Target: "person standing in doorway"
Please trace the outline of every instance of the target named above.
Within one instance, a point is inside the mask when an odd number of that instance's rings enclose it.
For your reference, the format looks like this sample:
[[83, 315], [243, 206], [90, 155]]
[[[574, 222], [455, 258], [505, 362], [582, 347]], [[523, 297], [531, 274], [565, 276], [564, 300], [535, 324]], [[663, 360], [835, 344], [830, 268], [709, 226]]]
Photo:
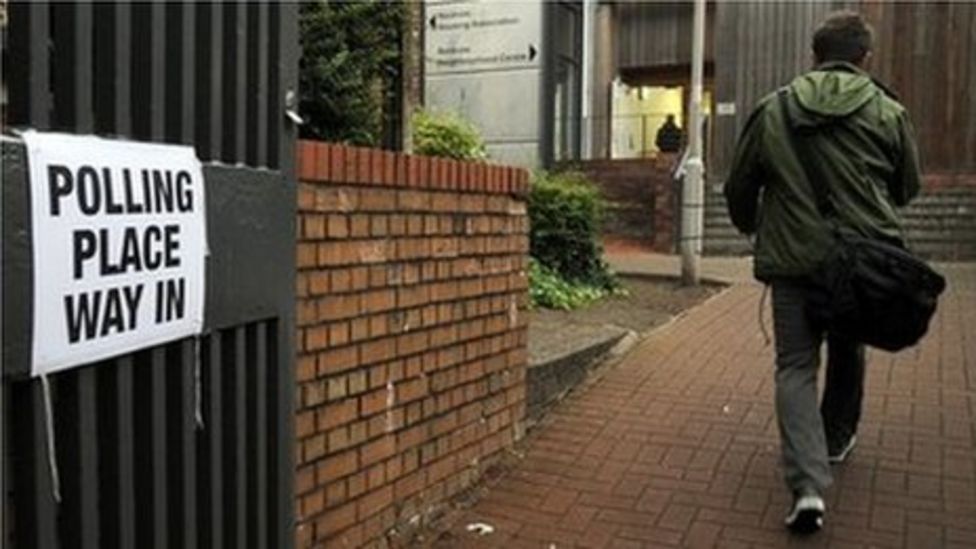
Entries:
[[[920, 180], [917, 149], [907, 112], [894, 95], [864, 71], [872, 49], [872, 30], [858, 13], [846, 11], [831, 14], [815, 32], [812, 44], [816, 67], [762, 100], [749, 118], [740, 137], [724, 189], [732, 222], [743, 233], [755, 236], [754, 275], [772, 287], [774, 330], [776, 355], [775, 400], [785, 480], [794, 500], [784, 523], [794, 532], [807, 533], [821, 529], [826, 511], [822, 494], [832, 482], [830, 465], [843, 462], [855, 447], [862, 405], [865, 364], [865, 349], [839, 333], [827, 333], [807, 317], [810, 294], [805, 278], [829, 252], [835, 228], [896, 243], [903, 243], [902, 225], [894, 207], [906, 205], [919, 191]], [[818, 410], [817, 377], [821, 344], [827, 338], [827, 369], [824, 393]], [[821, 215], [813, 185], [825, 186], [830, 216]], [[814, 162], [820, 177], [814, 182], [806, 173]]]
[[676, 126], [674, 114], [667, 114], [665, 123], [657, 130], [655, 143], [659, 151], [669, 153], [678, 152], [682, 146], [683, 138], [683, 133], [680, 127]]

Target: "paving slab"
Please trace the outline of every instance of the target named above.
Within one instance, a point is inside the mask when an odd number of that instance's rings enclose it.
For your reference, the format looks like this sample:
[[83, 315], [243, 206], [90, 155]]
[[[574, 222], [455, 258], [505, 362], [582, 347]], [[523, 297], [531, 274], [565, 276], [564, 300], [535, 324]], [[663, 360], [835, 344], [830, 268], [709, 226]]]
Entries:
[[[773, 400], [773, 349], [764, 341], [757, 320], [761, 287], [734, 273], [722, 275], [740, 282], [653, 333], [589, 387], [570, 396], [550, 413], [543, 426], [532, 433], [516, 466], [486, 489], [478, 503], [460, 512], [443, 538], [442, 547], [560, 548], [565, 547], [976, 547], [976, 263], [939, 265], [949, 277], [949, 287], [927, 337], [916, 347], [899, 353], [869, 352], [867, 395], [858, 446], [847, 463], [834, 467], [835, 483], [827, 494], [827, 527], [810, 538], [792, 538], [781, 525], [790, 498], [782, 483]], [[465, 526], [476, 521], [494, 525], [494, 533], [480, 536], [465, 531]]]

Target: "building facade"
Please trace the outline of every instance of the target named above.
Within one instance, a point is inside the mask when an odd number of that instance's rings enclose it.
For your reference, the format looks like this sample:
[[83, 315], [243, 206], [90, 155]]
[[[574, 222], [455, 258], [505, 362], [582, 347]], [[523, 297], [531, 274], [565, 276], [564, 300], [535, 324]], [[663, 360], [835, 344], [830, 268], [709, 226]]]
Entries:
[[[875, 29], [875, 47], [867, 69], [897, 94], [910, 113], [917, 135], [925, 184], [922, 197], [903, 213], [909, 240], [917, 251], [931, 257], [958, 258], [976, 257], [976, 128], [970, 123], [976, 111], [976, 4], [955, 2], [886, 2], [814, 0], [805, 2], [711, 1], [706, 2], [706, 40], [704, 56], [704, 138], [706, 178], [705, 253], [748, 253], [751, 247], [728, 222], [720, 187], [729, 170], [737, 136], [760, 99], [814, 66], [811, 45], [813, 31], [829, 13], [842, 8], [861, 12]], [[611, 198], [611, 211], [629, 212], [629, 231], [609, 235], [629, 239], [643, 233], [642, 244], [659, 251], [676, 250], [657, 234], [646, 236], [648, 227], [662, 228], [662, 203], [672, 202], [680, 181], [672, 178], [677, 160], [659, 151], [655, 138], [667, 115], [673, 115], [683, 134], [686, 130], [690, 82], [693, 2], [600, 2], [596, 7], [591, 103], [586, 107], [592, 118], [584, 123], [591, 145], [584, 167]], [[621, 189], [657, 188], [651, 200]], [[679, 234], [678, 227], [669, 227], [668, 234]]]
[[[705, 69], [706, 135], [710, 179], [721, 179], [727, 171], [736, 137], [749, 114], [761, 98], [812, 66], [811, 37], [818, 23], [834, 9], [852, 9], [862, 12], [875, 28], [875, 48], [868, 70], [893, 89], [909, 110], [918, 135], [925, 174], [970, 174], [976, 172], [976, 127], [967, 123], [976, 113], [976, 7], [969, 3], [935, 2], [893, 3], [848, 1], [754, 2], [707, 2]], [[684, 122], [690, 76], [692, 2], [600, 4], [609, 23], [599, 27], [598, 49], [613, 60], [613, 69], [595, 77], [594, 88], [606, 90], [601, 97], [594, 96], [593, 111], [597, 120], [610, 121], [593, 125], [593, 142], [603, 144], [593, 154], [605, 157], [645, 156], [656, 153], [652, 138], [663, 112], [674, 112]], [[629, 150], [619, 143], [636, 134], [646, 145]]]

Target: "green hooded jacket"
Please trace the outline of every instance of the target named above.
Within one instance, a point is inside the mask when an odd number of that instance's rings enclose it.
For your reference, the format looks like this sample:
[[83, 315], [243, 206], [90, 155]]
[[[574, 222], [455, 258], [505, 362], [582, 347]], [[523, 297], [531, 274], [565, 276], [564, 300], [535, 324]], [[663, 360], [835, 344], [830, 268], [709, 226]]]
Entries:
[[[919, 191], [920, 183], [917, 149], [906, 110], [882, 87], [854, 65], [834, 61], [798, 77], [785, 88], [790, 124], [805, 131], [807, 137], [797, 138], [797, 145], [807, 147], [807, 159], [819, 163], [819, 174], [826, 179], [837, 224], [863, 236], [903, 241], [902, 228], [895, 207], [907, 204]], [[789, 137], [777, 92], [764, 98], [748, 120], [737, 145], [731, 170], [724, 189], [732, 222], [742, 233], [756, 234], [754, 270], [757, 280], [808, 275], [823, 258], [832, 242], [832, 230], [817, 210], [816, 196], [808, 181]]]

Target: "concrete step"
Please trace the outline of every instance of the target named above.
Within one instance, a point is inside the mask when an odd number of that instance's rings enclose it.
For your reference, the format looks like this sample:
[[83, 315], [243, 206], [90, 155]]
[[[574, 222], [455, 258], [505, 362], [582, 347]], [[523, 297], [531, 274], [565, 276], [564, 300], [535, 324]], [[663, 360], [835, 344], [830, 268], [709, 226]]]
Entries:
[[706, 238], [744, 238], [735, 227], [729, 224], [730, 225], [708, 225], [704, 226]]
[[[965, 230], [976, 229], [976, 211], [971, 213], [957, 214], [914, 212], [910, 215], [902, 215], [903, 226], [909, 230], [940, 229], [958, 229]], [[731, 224], [727, 211], [706, 209], [703, 218], [705, 225], [720, 225]]]
[[[900, 212], [904, 227], [911, 229], [938, 228], [944, 227], [959, 228], [976, 228], [976, 209], [970, 209], [962, 207], [919, 207], [905, 210]], [[730, 223], [727, 210], [723, 207], [709, 205], [705, 207], [704, 214], [705, 223], [720, 224]]]
[[914, 254], [928, 261], [963, 261], [967, 262], [976, 260], [976, 249], [972, 248], [958, 248], [951, 244], [913, 249], [912, 250]]
[[[953, 192], [944, 192], [924, 194], [916, 197], [907, 207], [911, 208], [919, 205], [936, 204], [954, 205], [958, 204], [967, 205], [972, 205], [976, 204], [976, 189], [964, 189]], [[710, 192], [706, 194], [706, 203], [725, 204], [726, 200], [724, 194], [716, 192]]]
[[[976, 189], [968, 187], [944, 189], [938, 192], [928, 193], [917, 198], [907, 207], [898, 211], [908, 234], [909, 246], [922, 257], [947, 260], [967, 260], [976, 259]], [[704, 253], [711, 255], [728, 254], [737, 255], [749, 252], [749, 245], [732, 225], [728, 217], [726, 201], [720, 189], [712, 186], [706, 194], [706, 203], [704, 213], [705, 236]]]
[[[976, 246], [967, 246], [962, 244], [950, 242], [928, 242], [926, 243], [913, 243], [910, 248], [912, 252], [923, 258], [930, 260], [951, 261], [971, 261], [976, 260]], [[752, 248], [747, 241], [730, 239], [706, 239], [703, 246], [703, 253], [710, 256], [731, 255], [735, 256], [752, 254]]]
[[752, 248], [747, 244], [732, 242], [720, 242], [706, 241], [702, 248], [703, 255], [710, 256], [746, 256], [752, 254]]
[[905, 233], [908, 240], [954, 240], [962, 242], [976, 242], [976, 227], [957, 227], [935, 226], [928, 226], [924, 227], [908, 227]]
[[[953, 233], [937, 232], [924, 232], [920, 233], [910, 233], [908, 245], [911, 250], [923, 257], [932, 259], [953, 260], [969, 260], [976, 259], [976, 232], [967, 233], [965, 237]], [[705, 228], [705, 234], [704, 251], [710, 255], [719, 255], [719, 251], [738, 255], [749, 250], [750, 246], [747, 239], [743, 236], [733, 227], [719, 227], [714, 226]]]
[[[966, 230], [953, 230], [949, 231], [936, 229], [922, 230], [908, 230], [908, 242], [956, 242], [960, 246], [976, 246], [976, 228], [970, 228]], [[705, 238], [734, 238], [740, 236], [739, 230], [731, 225], [705, 225]]]
[[[958, 260], [976, 259], [976, 189], [968, 187], [946, 189], [920, 196], [907, 207], [899, 211], [908, 234], [909, 246], [921, 256], [933, 259]], [[746, 253], [749, 245], [732, 225], [728, 217], [726, 202], [720, 187], [710, 186], [706, 195], [706, 204], [704, 213], [705, 237], [704, 252], [709, 255]]]

